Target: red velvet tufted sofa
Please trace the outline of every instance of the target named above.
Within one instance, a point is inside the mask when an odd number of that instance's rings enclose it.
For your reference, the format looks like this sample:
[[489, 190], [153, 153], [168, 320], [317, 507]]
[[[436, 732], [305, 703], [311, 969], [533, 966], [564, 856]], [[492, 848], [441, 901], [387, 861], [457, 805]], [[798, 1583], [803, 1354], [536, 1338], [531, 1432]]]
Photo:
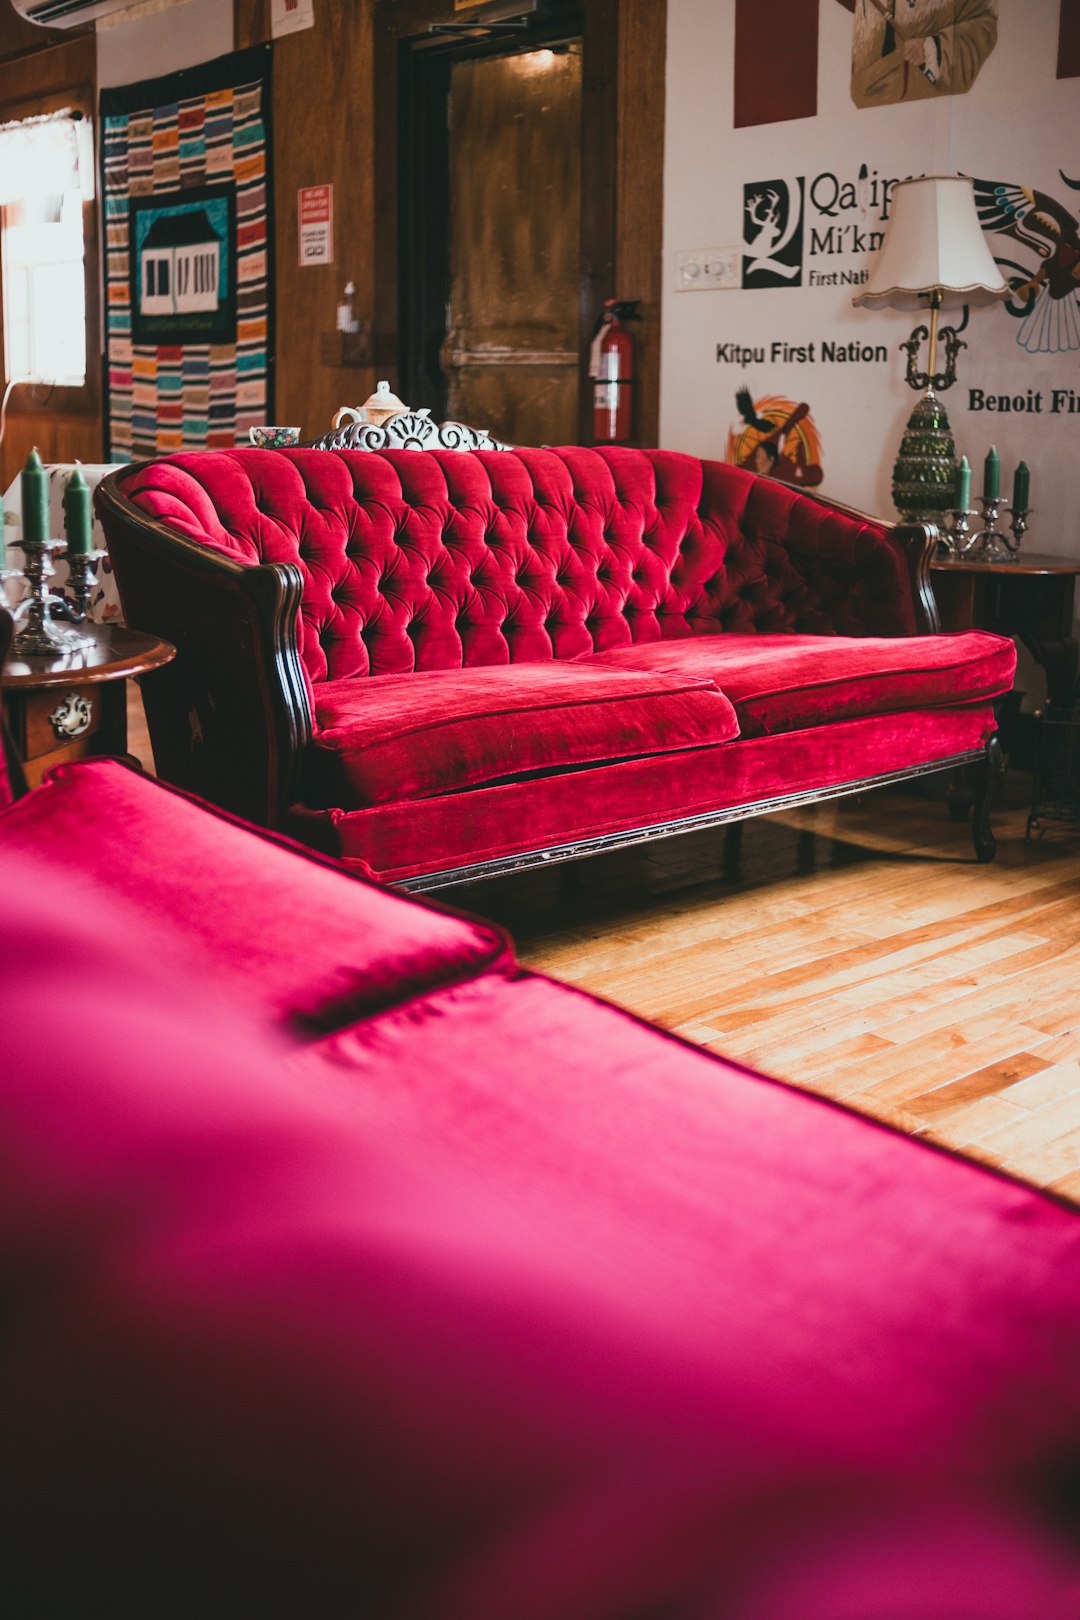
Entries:
[[[121, 470], [98, 487], [98, 504], [129, 622], [168, 637], [179, 653], [145, 697], [158, 768], [165, 778], [390, 880], [426, 887], [712, 823], [983, 758], [995, 764], [993, 699], [1011, 686], [1015, 656], [1011, 643], [987, 634], [936, 635], [926, 565], [932, 531], [894, 528], [743, 470], [670, 452], [571, 448], [488, 452], [236, 451], [179, 455]], [[978, 857], [994, 853], [984, 792], [973, 817]]]
[[21, 1620], [172, 1620], [364, 1615], [410, 1620], [1036, 1620], [1075, 1618], [1080, 1569], [1075, 1510], [1080, 1454], [1080, 1214], [1028, 1187], [691, 1047], [589, 996], [519, 969], [501, 931], [348, 877], [329, 860], [249, 829], [115, 762], [69, 764], [0, 814], [0, 984], [12, 1009], [0, 1078], [0, 1249], [6, 1327], [0, 1338], [0, 1557], [6, 1613]]

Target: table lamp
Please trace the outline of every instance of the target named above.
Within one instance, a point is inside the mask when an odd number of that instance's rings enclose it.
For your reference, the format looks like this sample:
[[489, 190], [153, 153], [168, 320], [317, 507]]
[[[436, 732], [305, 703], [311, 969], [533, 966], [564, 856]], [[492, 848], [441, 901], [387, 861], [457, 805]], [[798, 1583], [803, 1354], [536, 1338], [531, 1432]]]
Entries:
[[[994, 260], [978, 220], [971, 178], [956, 175], [920, 177], [900, 182], [893, 191], [891, 216], [865, 288], [852, 300], [856, 306], [929, 312], [929, 327], [920, 324], [901, 348], [908, 354], [906, 382], [922, 394], [909, 419], [893, 471], [893, 496], [898, 512], [908, 520], [936, 520], [954, 507], [955, 447], [947, 415], [937, 396], [955, 383], [957, 354], [964, 345], [953, 327], [938, 328], [940, 310], [992, 303], [1007, 296], [1008, 288]], [[929, 337], [927, 371], [917, 371], [918, 350]], [[939, 338], [945, 343], [945, 370], [936, 370]]]

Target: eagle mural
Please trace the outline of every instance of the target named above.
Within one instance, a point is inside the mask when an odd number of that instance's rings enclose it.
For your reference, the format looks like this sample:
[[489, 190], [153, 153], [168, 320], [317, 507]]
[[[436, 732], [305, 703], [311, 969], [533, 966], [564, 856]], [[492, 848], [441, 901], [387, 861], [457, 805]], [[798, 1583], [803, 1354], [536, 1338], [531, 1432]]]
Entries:
[[726, 455], [727, 462], [793, 485], [816, 487], [824, 477], [821, 462], [821, 441], [807, 403], [772, 395], [755, 401], [749, 389], [743, 386], [736, 394], [736, 405], [742, 421], [729, 434]]
[[[974, 180], [978, 216], [984, 229], [1009, 236], [1036, 257], [1026, 264], [995, 256], [1010, 289], [1005, 308], [1020, 321], [1018, 341], [1029, 353], [1059, 353], [1080, 349], [1080, 221], [1075, 213], [1047, 193], [1015, 184]], [[1072, 190], [1080, 190], [1080, 181], [1073, 181], [1060, 171], [1062, 182]]]

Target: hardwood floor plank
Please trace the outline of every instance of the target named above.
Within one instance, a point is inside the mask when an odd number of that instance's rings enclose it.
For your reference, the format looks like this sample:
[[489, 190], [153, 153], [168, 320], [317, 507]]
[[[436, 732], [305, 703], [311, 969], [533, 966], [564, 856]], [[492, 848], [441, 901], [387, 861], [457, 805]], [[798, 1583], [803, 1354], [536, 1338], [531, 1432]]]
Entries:
[[[1035, 1110], [1064, 1099], [1076, 1097], [1080, 1092], [1080, 1061], [1073, 1060], [1059, 1063], [1043, 1068], [1041, 1073], [1033, 1072], [1029, 1077], [1009, 1086], [1003, 1093], [1006, 1098], [1030, 1110]], [[1050, 1051], [1048, 1045], [1043, 1051]]]
[[1038, 1051], [1040, 1035], [1006, 1015], [978, 1020], [961, 1029], [949, 1028], [918, 1040], [907, 1042], [867, 1064], [872, 1079], [868, 1086], [853, 1086], [851, 1096], [857, 1091], [885, 1100], [903, 1098], [912, 1100], [936, 1084], [963, 1078], [990, 1064], [1013, 1058], [1022, 1050]]
[[[1069, 1031], [1051, 1039], [1040, 1051], [1051, 1063], [1080, 1061], [1080, 1026], [1074, 1024]], [[1069, 1018], [1076, 1018], [1077, 1013], [1070, 1013]]]
[[1055, 1094], [1044, 1099], [1037, 1092], [1035, 1101], [1027, 1103], [1021, 1093], [1032, 1076], [1052, 1071], [1046, 1060], [1031, 1052], [1020, 1052], [1001, 1062], [992, 1064], [956, 1080], [947, 1082], [913, 1099], [909, 1105], [913, 1113], [943, 1126], [961, 1114], [973, 1104], [987, 1097], [1002, 1094], [1023, 1108], [1039, 1107], [1042, 1101], [1054, 1100]]
[[[967, 978], [955, 987], [948, 983], [931, 997], [931, 1006], [915, 1017], [907, 1017], [904, 997], [897, 998], [888, 958], [876, 965], [875, 975], [858, 986], [861, 990], [876, 990], [877, 1002], [871, 994], [863, 994], [860, 1005], [852, 1009], [842, 988], [822, 981], [810, 985], [812, 994], [800, 997], [789, 1012], [769, 1018], [769, 1041], [781, 1040], [785, 1033], [795, 1034], [797, 1050], [813, 1050], [817, 1042], [807, 1038], [808, 1027], [842, 1039], [875, 1029], [896, 1045], [931, 1034], [943, 1027], [952, 1027], [959, 1020], [952, 1009], [972, 1003], [965, 1016], [969, 1018], [998, 1005], [1008, 995], [995, 997], [996, 984], [992, 989], [973, 989]], [[738, 1024], [718, 1013], [709, 1021], [732, 1033], [733, 1045], [738, 1044], [738, 1030], [745, 1021], [757, 1028], [770, 1005], [765, 1001], [755, 1004], [753, 1019], [741, 1017]], [[1012, 956], [1009, 942], [987, 944], [980, 950], [984, 967]], [[815, 1006], [824, 1004], [830, 988], [838, 992], [828, 999], [829, 1014], [818, 1019], [812, 1016]], [[939, 962], [939, 954], [919, 960], [919, 966]]]
[[[991, 1138], [993, 1133], [1010, 1124], [1019, 1124], [1031, 1116], [1023, 1108], [1009, 1102], [999, 1095], [988, 1095], [960, 1110], [947, 1121], [939, 1118], [936, 1124], [938, 1137], [948, 1123], [948, 1144], [955, 1148], [964, 1148]], [[913, 1108], [908, 1109], [915, 1118], [921, 1117], [920, 1110]], [[1000, 1152], [999, 1146], [990, 1141], [990, 1151]]]
[[1026, 1158], [1064, 1140], [1075, 1129], [1080, 1134], [1077, 1103], [1068, 1095], [1032, 1112], [1026, 1112], [1020, 1120], [1003, 1124], [1000, 1128], [987, 1133], [986, 1141], [991, 1150], [1002, 1153], [1006, 1160]]
[[[1058, 1185], [1080, 1171], [1080, 1127], [1063, 1135], [1047, 1140], [1042, 1146], [1014, 1155], [1005, 1155], [1001, 1165], [1013, 1174], [1038, 1186], [1047, 1187]], [[1000, 1145], [987, 1138], [981, 1145], [993, 1151], [1000, 1151]]]

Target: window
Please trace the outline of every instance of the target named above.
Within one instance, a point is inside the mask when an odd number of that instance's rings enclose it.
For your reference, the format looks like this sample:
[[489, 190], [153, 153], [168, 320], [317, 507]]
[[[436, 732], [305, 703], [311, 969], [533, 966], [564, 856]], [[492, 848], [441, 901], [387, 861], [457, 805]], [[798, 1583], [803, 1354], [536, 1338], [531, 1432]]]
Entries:
[[68, 106], [44, 114], [0, 121], [0, 306], [2, 317], [4, 388], [23, 385], [18, 392], [40, 406], [42, 390], [48, 389], [47, 400], [63, 408], [94, 408], [87, 386], [97, 358], [88, 323], [88, 282], [92, 288], [96, 273], [88, 237], [93, 230], [94, 164], [89, 120], [76, 107]]
[[7, 380], [82, 387], [86, 378], [86, 326], [84, 260], [81, 197], [70, 190], [41, 207], [30, 201], [7, 205], [4, 231], [3, 294]]

